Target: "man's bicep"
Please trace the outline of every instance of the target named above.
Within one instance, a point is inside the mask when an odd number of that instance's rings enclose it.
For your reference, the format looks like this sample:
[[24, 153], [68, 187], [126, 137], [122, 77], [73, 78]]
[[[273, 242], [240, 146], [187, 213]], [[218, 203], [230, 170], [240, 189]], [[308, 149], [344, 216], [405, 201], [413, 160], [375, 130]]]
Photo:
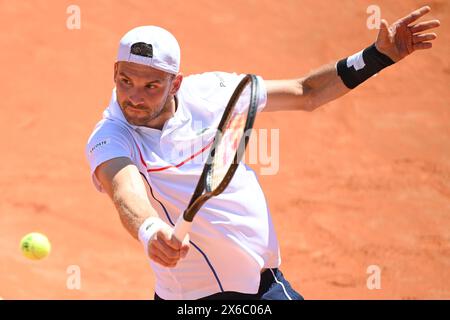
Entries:
[[265, 80], [265, 84], [267, 92], [267, 100], [266, 107], [262, 110], [269, 112], [275, 111], [298, 110], [303, 110], [308, 111], [310, 102], [302, 82], [302, 79], [293, 79], [291, 80]]

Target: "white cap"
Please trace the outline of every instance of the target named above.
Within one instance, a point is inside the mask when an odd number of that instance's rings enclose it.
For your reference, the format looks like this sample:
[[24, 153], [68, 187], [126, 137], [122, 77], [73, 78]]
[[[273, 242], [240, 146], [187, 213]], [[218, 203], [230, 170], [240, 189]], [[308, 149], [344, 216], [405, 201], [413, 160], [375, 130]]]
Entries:
[[180, 65], [180, 48], [176, 39], [171, 33], [164, 29], [156, 26], [143, 26], [132, 29], [121, 38], [117, 57], [117, 61], [124, 61], [136, 63], [149, 66], [172, 74], [178, 74]]

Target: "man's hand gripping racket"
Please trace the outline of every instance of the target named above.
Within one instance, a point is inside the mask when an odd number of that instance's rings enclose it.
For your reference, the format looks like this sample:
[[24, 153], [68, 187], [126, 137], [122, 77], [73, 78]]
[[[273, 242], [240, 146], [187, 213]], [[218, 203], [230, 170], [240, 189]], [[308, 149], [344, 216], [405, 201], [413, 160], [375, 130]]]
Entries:
[[208, 158], [191, 199], [187, 208], [177, 221], [174, 230], [174, 235], [178, 240], [182, 241], [190, 229], [194, 217], [205, 202], [212, 197], [220, 194], [225, 190], [232, 178], [244, 154], [251, 132], [257, 112], [258, 104], [258, 78], [254, 75], [246, 75], [240, 82], [231, 97], [226, 107], [213, 142]]

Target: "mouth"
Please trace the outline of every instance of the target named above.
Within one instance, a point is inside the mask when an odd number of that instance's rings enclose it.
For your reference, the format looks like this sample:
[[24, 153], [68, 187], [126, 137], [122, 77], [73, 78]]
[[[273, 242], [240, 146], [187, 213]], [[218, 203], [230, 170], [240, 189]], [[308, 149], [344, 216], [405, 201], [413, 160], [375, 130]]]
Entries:
[[141, 112], [146, 111], [142, 108], [135, 107], [128, 105], [127, 104], [126, 109], [128, 109], [135, 112]]

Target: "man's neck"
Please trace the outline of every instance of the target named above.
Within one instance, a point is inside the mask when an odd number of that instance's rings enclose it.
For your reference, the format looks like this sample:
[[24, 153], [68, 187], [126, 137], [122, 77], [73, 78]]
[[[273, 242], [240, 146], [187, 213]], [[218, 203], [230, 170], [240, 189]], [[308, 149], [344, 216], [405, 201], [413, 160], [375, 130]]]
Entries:
[[152, 128], [160, 130], [162, 130], [165, 124], [169, 119], [173, 117], [178, 107], [178, 99], [174, 95], [166, 104], [166, 105], [163, 109], [163, 111], [159, 114], [157, 118], [156, 118], [151, 121], [145, 126]]

